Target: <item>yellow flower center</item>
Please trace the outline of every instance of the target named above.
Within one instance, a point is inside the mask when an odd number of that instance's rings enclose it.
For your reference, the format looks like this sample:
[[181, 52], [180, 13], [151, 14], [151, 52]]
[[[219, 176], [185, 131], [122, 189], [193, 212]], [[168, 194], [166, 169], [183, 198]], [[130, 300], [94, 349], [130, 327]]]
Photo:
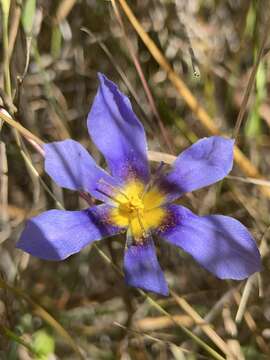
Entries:
[[132, 180], [119, 190], [115, 190], [113, 196], [115, 200], [115, 206], [110, 213], [112, 222], [117, 226], [124, 227], [128, 227], [135, 242], [139, 242], [148, 234], [151, 229], [159, 227], [162, 223], [166, 215], [166, 211], [161, 206], [165, 199], [165, 195], [155, 186], [147, 191], [144, 186], [144, 184], [138, 181]]

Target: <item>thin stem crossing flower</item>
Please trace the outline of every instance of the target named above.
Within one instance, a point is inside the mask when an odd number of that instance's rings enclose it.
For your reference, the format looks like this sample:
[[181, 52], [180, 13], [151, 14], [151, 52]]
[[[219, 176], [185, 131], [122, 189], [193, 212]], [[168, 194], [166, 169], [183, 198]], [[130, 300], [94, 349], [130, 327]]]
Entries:
[[154, 240], [159, 237], [187, 252], [204, 267], [219, 278], [241, 280], [261, 269], [260, 254], [253, 238], [246, 228], [238, 221], [230, 217], [221, 215], [198, 216], [185, 207], [172, 203], [186, 193], [212, 184], [224, 178], [232, 170], [234, 141], [217, 136], [201, 139], [179, 155], [168, 174], [164, 173], [162, 163], [151, 181], [149, 165], [147, 159], [147, 144], [143, 127], [133, 111], [129, 99], [119, 91], [118, 87], [103, 75], [99, 74], [100, 85], [87, 120], [89, 134], [97, 147], [105, 157], [110, 172], [101, 169], [80, 143], [73, 140], [54, 142], [44, 145], [45, 155], [45, 171], [59, 186], [90, 195], [103, 203], [80, 211], [49, 210], [29, 220], [16, 247], [40, 258], [50, 260], [62, 260], [77, 252], [94, 241], [121, 233], [126, 232], [126, 242], [124, 258], [124, 267], [125, 279], [128, 285], [168, 296], [168, 287], [156, 256]]

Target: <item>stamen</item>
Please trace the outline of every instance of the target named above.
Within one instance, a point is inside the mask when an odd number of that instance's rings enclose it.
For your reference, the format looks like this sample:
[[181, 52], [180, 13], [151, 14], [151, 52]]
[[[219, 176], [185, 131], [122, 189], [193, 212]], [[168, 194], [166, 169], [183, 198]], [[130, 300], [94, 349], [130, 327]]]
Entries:
[[143, 199], [147, 192], [149, 192], [150, 189], [153, 188], [162, 173], [162, 171], [164, 168], [165, 163], [162, 161], [161, 161], [158, 168], [157, 169], [153, 176], [144, 189], [142, 194], [141, 195], [141, 199]]
[[[133, 244], [133, 243], [138, 244], [138, 243], [142, 243], [143, 241], [147, 236], [146, 230], [145, 232], [142, 222], [139, 220], [139, 222], [142, 227], [143, 233], [141, 237], [139, 237], [139, 238], [134, 235], [134, 232], [132, 228], [132, 223], [129, 217], [129, 226], [127, 232], [127, 241], [126, 245], [129, 246]], [[138, 219], [140, 219], [140, 218], [138, 216]]]
[[112, 196], [108, 194], [104, 191], [97, 188], [95, 190], [103, 195], [104, 195], [113, 201], [118, 203], [119, 205], [123, 204], [121, 202]]
[[[121, 205], [122, 203], [120, 201], [110, 194], [109, 194], [103, 189], [96, 188], [95, 190], [103, 195], [104, 195], [113, 201], [116, 202]], [[117, 191], [117, 189], [112, 185], [107, 182], [102, 178], [97, 182], [99, 183], [103, 183], [111, 188], [115, 191]]]
[[130, 201], [130, 200], [126, 194], [121, 190], [117, 187], [112, 185], [106, 181], [102, 178], [97, 182], [102, 183], [106, 185], [112, 189], [112, 190], [117, 192], [123, 196], [129, 201]]
[[130, 247], [133, 243], [133, 237], [131, 228], [131, 224], [130, 224], [126, 234], [126, 247]]
[[123, 191], [119, 190], [118, 189], [119, 194], [120, 194], [125, 197], [129, 202], [130, 200], [130, 199]]
[[143, 235], [144, 238], [146, 235], [146, 231], [143, 224], [140, 214], [138, 208], [136, 212], [137, 212], [138, 221], [142, 231]]
[[127, 237], [127, 241], [126, 246], [129, 246], [133, 244], [133, 242], [138, 243], [142, 241], [147, 235], [147, 232], [146, 232], [141, 218], [138, 209], [137, 211], [138, 221], [142, 231], [142, 236], [139, 238], [134, 235], [134, 230], [132, 226], [132, 222], [130, 216], [128, 219], [128, 224]]
[[79, 191], [79, 195], [90, 205], [92, 206], [93, 205], [93, 201], [91, 197], [87, 192], [83, 191]]

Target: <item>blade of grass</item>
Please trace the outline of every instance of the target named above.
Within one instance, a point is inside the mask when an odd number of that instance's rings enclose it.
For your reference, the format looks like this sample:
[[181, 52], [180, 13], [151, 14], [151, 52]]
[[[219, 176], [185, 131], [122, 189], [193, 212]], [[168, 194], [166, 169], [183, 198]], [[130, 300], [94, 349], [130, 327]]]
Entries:
[[246, 183], [254, 184], [260, 186], [266, 186], [270, 187], [270, 181], [268, 180], [264, 180], [253, 178], [248, 177], [244, 178], [245, 177], [241, 177], [229, 175], [226, 178], [230, 180], [234, 180]]
[[19, 133], [27, 139], [29, 139], [33, 140], [36, 144], [41, 145], [45, 144], [44, 143], [42, 140], [28, 130], [24, 127], [17, 121], [16, 121], [9, 116], [4, 113], [3, 109], [0, 109], [0, 119], [4, 121], [9, 124], [12, 128], [16, 129]]
[[4, 72], [4, 87], [8, 96], [10, 101], [11, 101], [12, 98], [11, 83], [9, 65], [9, 51], [8, 30], [8, 22], [10, 7], [10, 0], [1, 0], [3, 19], [2, 17], [3, 46], [4, 58], [3, 62]]
[[[269, 358], [270, 350], [268, 343], [265, 340], [258, 330], [256, 323], [248, 309], [244, 313], [244, 318], [248, 328], [253, 335], [258, 347], [262, 352], [263, 354], [267, 354], [267, 359]], [[241, 296], [239, 292], [235, 292], [234, 294], [234, 298], [237, 305], [240, 306]]]
[[55, 19], [55, 23], [58, 24], [62, 21], [68, 16], [75, 4], [76, 4], [77, 0], [63, 0], [60, 2], [56, 12]]
[[265, 27], [263, 38], [259, 49], [257, 59], [252, 69], [244, 95], [240, 108], [240, 110], [237, 118], [235, 127], [234, 132], [234, 138], [237, 139], [240, 129], [241, 125], [243, 121], [246, 110], [251, 92], [251, 91], [253, 87], [256, 76], [260, 62], [263, 56], [265, 48], [268, 35], [268, 31], [270, 24], [270, 16], [269, 16], [266, 22]]
[[[235, 318], [236, 324], [240, 324], [244, 315], [249, 297], [253, 288], [256, 283], [257, 285], [259, 281], [258, 277], [259, 273], [255, 273], [247, 280], [243, 290], [241, 298]], [[269, 249], [267, 243], [267, 236], [269, 232], [270, 228], [270, 226], [268, 226], [262, 237], [259, 248], [262, 259], [263, 258], [269, 253]]]
[[8, 165], [6, 151], [6, 144], [0, 141], [0, 244], [6, 240], [9, 236], [11, 231], [9, 223], [8, 202]]
[[1, 333], [9, 339], [25, 347], [28, 351], [34, 355], [39, 356], [40, 354], [34, 349], [32, 345], [27, 342], [20, 336], [19, 336], [11, 330], [5, 327], [0, 324], [0, 333]]
[[10, 27], [8, 39], [9, 39], [9, 43], [8, 45], [9, 49], [8, 54], [10, 59], [12, 56], [15, 44], [18, 34], [19, 27], [21, 15], [21, 7], [18, 3], [14, 4], [13, 11], [11, 15], [10, 23], [11, 25]]
[[36, 0], [26, 0], [24, 5], [21, 19], [24, 30], [26, 34], [26, 36], [31, 36], [34, 22], [34, 18], [36, 9]]

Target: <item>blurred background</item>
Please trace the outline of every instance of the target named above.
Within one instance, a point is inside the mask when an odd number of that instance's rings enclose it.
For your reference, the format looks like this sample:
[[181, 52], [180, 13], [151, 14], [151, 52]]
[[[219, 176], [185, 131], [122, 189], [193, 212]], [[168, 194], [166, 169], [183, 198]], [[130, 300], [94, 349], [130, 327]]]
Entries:
[[[97, 72], [104, 73], [130, 97], [135, 112], [145, 126], [150, 150], [175, 155], [200, 138], [217, 132], [229, 136], [237, 135], [237, 143], [244, 155], [238, 156], [232, 173], [222, 182], [182, 198], [180, 202], [198, 214], [220, 213], [235, 217], [247, 226], [254, 236], [263, 256], [263, 270], [260, 276], [255, 275], [247, 282], [221, 281], [203, 269], [189, 256], [163, 242], [158, 244], [158, 256], [172, 292], [171, 297], [163, 298], [153, 295], [155, 306], [135, 290], [128, 288], [109, 262], [105, 259], [104, 254], [121, 267], [125, 239], [116, 238], [99, 242], [99, 250], [90, 247], [64, 261], [57, 263], [39, 260], [14, 248], [27, 219], [47, 209], [57, 208], [58, 202], [72, 210], [85, 208], [86, 204], [76, 193], [58, 188], [44, 172], [42, 156], [7, 123], [1, 123], [0, 148], [0, 359], [20, 360], [37, 359], [118, 359], [127, 360], [206, 359], [217, 358], [182, 331], [182, 325], [198, 336], [224, 359], [270, 359], [270, 324], [269, 245], [270, 153], [269, 51], [270, 5], [268, 0], [133, 0], [128, 3], [139, 24], [154, 42], [163, 56], [161, 63], [156, 61], [148, 38], [143, 42], [123, 9], [125, 1], [77, 0], [1, 0], [0, 31], [0, 105], [15, 119], [45, 142], [72, 138], [82, 143], [102, 166], [105, 162], [89, 138], [86, 127], [86, 117], [98, 87]], [[202, 113], [198, 111], [198, 103], [206, 110]], [[168, 65], [173, 76], [167, 76]], [[152, 162], [153, 170], [159, 165]], [[206, 322], [211, 326], [202, 326]]]

